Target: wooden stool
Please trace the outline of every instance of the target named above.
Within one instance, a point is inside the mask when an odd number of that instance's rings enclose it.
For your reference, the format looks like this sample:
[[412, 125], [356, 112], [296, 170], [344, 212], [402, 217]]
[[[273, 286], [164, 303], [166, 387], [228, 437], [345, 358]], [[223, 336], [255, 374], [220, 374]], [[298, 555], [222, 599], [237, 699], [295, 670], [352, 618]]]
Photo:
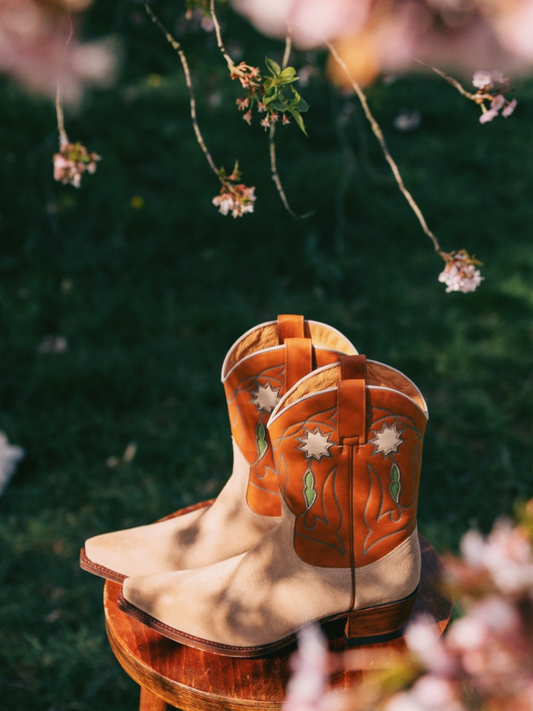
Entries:
[[[262, 658], [250, 659], [224, 657], [178, 644], [134, 620], [117, 608], [117, 601], [120, 585], [107, 580], [104, 590], [104, 604], [107, 633], [113, 651], [122, 667], [141, 686], [140, 711], [170, 711], [173, 707], [187, 711], [239, 711], [254, 709], [265, 711], [278, 711], [282, 704], [286, 685], [290, 675], [289, 658], [296, 648], [296, 643]], [[425, 612], [435, 619], [438, 632], [442, 633], [448, 624], [453, 605], [435, 588], [434, 581], [442, 564], [434, 549], [421, 537], [422, 574], [419, 592], [411, 618]], [[389, 642], [361, 647], [366, 658], [378, 661], [393, 650], [400, 651], [405, 647], [404, 639], [400, 638]], [[330, 683], [334, 689], [353, 688], [363, 681], [365, 672], [355, 670], [336, 674]], [[332, 651], [345, 649], [343, 638], [344, 621], [330, 623], [327, 629]]]

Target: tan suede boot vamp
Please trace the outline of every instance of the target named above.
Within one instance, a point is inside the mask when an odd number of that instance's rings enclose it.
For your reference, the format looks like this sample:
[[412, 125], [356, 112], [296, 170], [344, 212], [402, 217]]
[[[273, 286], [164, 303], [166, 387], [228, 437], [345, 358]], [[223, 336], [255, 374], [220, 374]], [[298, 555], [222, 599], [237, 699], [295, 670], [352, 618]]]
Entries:
[[[293, 543], [294, 518], [288, 512], [281, 525], [264, 536], [256, 547], [246, 553], [205, 568], [126, 579], [123, 585], [123, 597], [141, 613], [134, 615], [163, 634], [193, 646], [223, 653], [225, 647], [236, 647], [231, 653], [254, 651], [282, 640], [287, 644], [299, 629], [311, 622], [351, 611], [352, 575], [349, 568], [327, 568], [308, 565], [295, 554]], [[367, 607], [405, 598], [417, 587], [420, 574], [420, 552], [416, 529], [403, 543], [378, 561], [355, 571], [356, 607]]]

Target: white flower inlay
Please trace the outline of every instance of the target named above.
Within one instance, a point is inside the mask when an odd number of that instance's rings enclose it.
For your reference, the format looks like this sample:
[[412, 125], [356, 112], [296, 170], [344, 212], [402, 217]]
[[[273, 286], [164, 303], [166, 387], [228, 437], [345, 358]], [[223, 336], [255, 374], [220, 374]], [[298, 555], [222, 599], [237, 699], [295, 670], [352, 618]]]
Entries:
[[384, 424], [380, 431], [376, 433], [374, 438], [370, 442], [375, 446], [374, 454], [381, 453], [385, 457], [390, 454], [397, 451], [399, 446], [403, 443], [401, 436], [402, 432], [398, 430], [396, 422], [392, 426]]
[[280, 398], [280, 388], [272, 389], [269, 383], [264, 386], [258, 385], [257, 390], [252, 392], [253, 397], [251, 401], [257, 406], [259, 410], [263, 410], [269, 413], [275, 408]]
[[324, 435], [317, 426], [314, 432], [307, 429], [305, 431], [305, 436], [297, 438], [300, 443], [297, 449], [303, 452], [306, 458], [319, 460], [324, 456], [329, 457], [333, 456], [329, 452], [329, 448], [333, 446], [334, 442], [329, 442], [329, 434]]

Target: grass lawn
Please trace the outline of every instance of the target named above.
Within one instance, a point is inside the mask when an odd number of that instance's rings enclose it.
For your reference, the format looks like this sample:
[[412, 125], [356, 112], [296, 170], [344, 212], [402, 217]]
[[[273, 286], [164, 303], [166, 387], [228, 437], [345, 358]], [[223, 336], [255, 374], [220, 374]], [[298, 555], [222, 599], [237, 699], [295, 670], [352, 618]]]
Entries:
[[[463, 532], [473, 525], [486, 530], [500, 513], [512, 513], [515, 500], [533, 496], [533, 243], [530, 230], [533, 223], [533, 83], [517, 83], [518, 108], [513, 116], [480, 126], [477, 109], [439, 79], [412, 76], [369, 88], [368, 97], [409, 186], [445, 250], [466, 248], [483, 260], [484, 282], [475, 294], [447, 294], [437, 278], [442, 265], [396, 186], [354, 99], [340, 95], [318, 78], [302, 91], [312, 107], [307, 117], [308, 139], [293, 126], [279, 131], [279, 170], [295, 212], [315, 211], [312, 217], [296, 222], [284, 211], [269, 174], [267, 135], [257, 126], [247, 127], [234, 107], [239, 88], [228, 82], [225, 66], [211, 39], [198, 32], [183, 36], [197, 85], [199, 121], [215, 160], [230, 170], [238, 158], [247, 184], [256, 186], [256, 212], [237, 220], [220, 215], [210, 201], [219, 188], [195, 141], [189, 118], [187, 92], [176, 55], [134, 5], [96, 3], [87, 31], [114, 32], [122, 38], [123, 64], [119, 82], [111, 91], [91, 93], [78, 116], [67, 115], [67, 133], [104, 157], [95, 175], [85, 177], [80, 190], [53, 182], [51, 157], [57, 145], [53, 104], [24, 94], [5, 80], [1, 85], [0, 143], [4, 177], [0, 200], [0, 429], [27, 454], [0, 502], [0, 676], [2, 707], [8, 711], [124, 711], [137, 707], [138, 689], [115, 662], [105, 637], [101, 599], [102, 581], [78, 569], [78, 550], [89, 535], [152, 521], [182, 506], [215, 495], [231, 471], [231, 447], [220, 370], [227, 348], [247, 329], [280, 313], [300, 313], [338, 328], [367, 356], [401, 369], [418, 384], [430, 405], [419, 506], [420, 531], [441, 551], [456, 547]], [[279, 57], [281, 46], [261, 41], [238, 20], [227, 26], [228, 39], [244, 47], [249, 64], [262, 64], [265, 52]], [[403, 107], [420, 111], [423, 120], [417, 131], [398, 133], [391, 122]], [[38, 350], [46, 335], [66, 337], [69, 348], [62, 354]], [[134, 441], [138, 450], [132, 462], [109, 466]], [[343, 110], [352, 118], [339, 137], [335, 117]], [[172, 3], [165, 18], [172, 26]]]

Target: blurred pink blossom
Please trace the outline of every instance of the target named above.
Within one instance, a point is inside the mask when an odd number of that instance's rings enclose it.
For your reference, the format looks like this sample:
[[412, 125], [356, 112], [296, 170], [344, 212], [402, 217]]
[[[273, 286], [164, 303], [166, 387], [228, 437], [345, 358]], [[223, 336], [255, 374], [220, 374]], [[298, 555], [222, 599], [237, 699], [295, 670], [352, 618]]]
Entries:
[[498, 111], [504, 106], [506, 102], [504, 96], [500, 94], [498, 94], [492, 99], [491, 104], [491, 109]]
[[384, 706], [384, 711], [464, 711], [465, 707], [459, 702], [456, 686], [451, 681], [438, 676], [429, 674], [421, 677], [409, 690], [395, 694]]
[[513, 99], [508, 103], [502, 111], [502, 116], [507, 118], [509, 116], [513, 113], [515, 109], [517, 104], [517, 100]]
[[[461, 542], [461, 549], [465, 566], [475, 569], [488, 575], [495, 588], [504, 594], [516, 596], [524, 595], [529, 590], [533, 588], [533, 553], [531, 543], [525, 531], [516, 527], [510, 521], [500, 520], [495, 525], [492, 531], [486, 538], [476, 531], [470, 531], [465, 534]], [[455, 575], [456, 567], [451, 574]]]
[[[495, 119], [498, 115], [498, 111], [496, 109], [492, 108], [481, 113], [479, 120], [480, 123], [483, 124], [490, 122]], [[451, 290], [455, 290], [457, 289], [453, 289]]]
[[83, 43], [75, 35], [71, 37], [73, 29], [71, 13], [76, 14], [88, 7], [91, 0], [4, 0], [0, 4], [0, 73], [5, 73], [31, 91], [54, 96], [58, 80], [61, 85], [63, 98], [66, 103], [76, 105], [81, 98], [85, 86], [93, 83], [107, 85], [113, 81], [115, 72], [116, 52], [112, 42], [105, 40]]
[[58, 336], [46, 335], [43, 339], [39, 345], [38, 349], [40, 353], [53, 353], [60, 354], [66, 352], [68, 349], [68, 344], [67, 339], [63, 336]]
[[487, 90], [491, 89], [493, 85], [492, 72], [484, 70], [478, 70], [473, 74], [472, 84], [477, 88], [481, 90]]
[[456, 663], [454, 658], [447, 649], [439, 633], [436, 628], [434, 619], [423, 615], [418, 617], [408, 625], [405, 631], [404, 638], [407, 646], [411, 653], [423, 664], [426, 669], [432, 673], [437, 673], [443, 676], [452, 676], [456, 669]]
[[[432, 65], [468, 74], [480, 66], [495, 62], [514, 73], [530, 70], [533, 64], [533, 0], [391, 0], [387, 3], [367, 0], [232, 0], [232, 5], [265, 34], [282, 37], [289, 33], [300, 48], [318, 47], [332, 41], [347, 64], [353, 79], [367, 84], [381, 73], [400, 72], [415, 69], [413, 58]], [[348, 87], [348, 79], [335, 69], [333, 61], [330, 66], [335, 81]]]
[[8, 439], [4, 432], [0, 432], [0, 497], [7, 486], [16, 469], [19, 462], [25, 455], [24, 449], [19, 446], [10, 444]]
[[475, 603], [469, 610], [466, 615], [455, 622], [451, 627], [447, 640], [447, 646], [459, 656], [464, 671], [472, 677], [476, 686], [485, 693], [504, 691], [505, 687], [516, 687], [522, 674], [523, 662], [529, 646], [522, 633], [522, 619], [515, 605], [510, 601], [498, 596], [490, 596]]
[[418, 110], [414, 110], [402, 109], [393, 120], [393, 125], [396, 130], [403, 132], [415, 131], [421, 125], [422, 117]]
[[299, 634], [298, 651], [290, 658], [292, 675], [287, 686], [286, 695], [284, 703], [284, 711], [319, 711], [324, 708], [329, 679], [328, 664], [328, 651], [327, 640], [319, 627], [315, 625], [303, 628]]
[[235, 9], [247, 17], [266, 35], [285, 36], [289, 28], [292, 37], [300, 47], [313, 47], [345, 34], [347, 29], [352, 30], [361, 27], [367, 18], [371, 4], [370, 0], [305, 0], [249, 0], [232, 0]]

